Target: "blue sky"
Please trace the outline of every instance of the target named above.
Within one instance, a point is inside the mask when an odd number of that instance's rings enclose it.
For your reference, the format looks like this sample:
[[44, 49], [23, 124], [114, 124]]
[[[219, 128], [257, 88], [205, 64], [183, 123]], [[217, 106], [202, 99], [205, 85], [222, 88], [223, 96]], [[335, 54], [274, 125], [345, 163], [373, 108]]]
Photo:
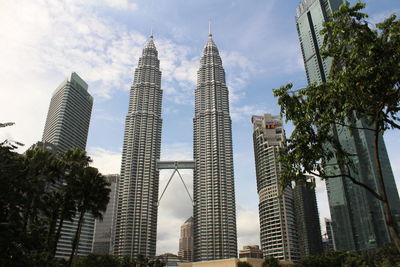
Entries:
[[[233, 121], [233, 135], [238, 225], [239, 246], [259, 243], [258, 216], [258, 199], [256, 191], [252, 135], [251, 115], [267, 113], [279, 114], [279, 108], [271, 90], [292, 81], [297, 89], [307, 84], [295, 24], [295, 10], [300, 1], [254, 0], [239, 1], [225, 0], [131, 0], [44, 1], [0, 0], [0, 59], [0, 78], [2, 82], [0, 104], [0, 121], [14, 121], [17, 125], [0, 130], [0, 140], [7, 138], [17, 140], [29, 145], [41, 139], [51, 94], [71, 71], [76, 71], [89, 85], [89, 91], [94, 97], [94, 105], [87, 146], [88, 153], [93, 157], [95, 166], [105, 173], [119, 173], [124, 123], [128, 105], [129, 92], [138, 59], [152, 27], [161, 63], [163, 98], [163, 114], [162, 159], [192, 159], [192, 127], [194, 92], [200, 56], [207, 39], [208, 21], [212, 21], [212, 34], [221, 54], [230, 93], [231, 114]], [[190, 201], [178, 179], [174, 179], [159, 208], [158, 253], [177, 251], [180, 225], [191, 215]], [[392, 13], [400, 13], [399, 0], [368, 0], [366, 11], [375, 23]], [[386, 134], [385, 139], [397, 183], [400, 183], [400, 161], [398, 132], [392, 131]], [[321, 216], [329, 217], [325, 188], [320, 182], [317, 191]], [[164, 186], [169, 175], [168, 170], [160, 173], [160, 191]], [[192, 176], [190, 171], [183, 174], [190, 188]], [[287, 132], [292, 130], [288, 125]]]

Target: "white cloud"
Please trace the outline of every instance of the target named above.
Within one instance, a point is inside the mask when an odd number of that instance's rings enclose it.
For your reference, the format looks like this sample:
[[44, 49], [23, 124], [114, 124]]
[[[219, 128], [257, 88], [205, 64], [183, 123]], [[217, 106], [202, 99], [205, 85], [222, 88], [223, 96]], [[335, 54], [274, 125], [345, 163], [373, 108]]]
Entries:
[[367, 19], [370, 23], [375, 24], [382, 22], [393, 14], [395, 14], [399, 15], [400, 13], [400, 9], [398, 8], [396, 8], [396, 9], [384, 11], [384, 12], [377, 13], [370, 15], [369, 19]]
[[[89, 85], [89, 91], [97, 100], [111, 98], [119, 90], [129, 91], [132, 80], [132, 73], [146, 41], [145, 36], [103, 16], [101, 17], [94, 12], [93, 5], [99, 2], [63, 1], [16, 1], [4, 1], [0, 10], [0, 25], [4, 26], [0, 34], [0, 58], [0, 78], [2, 82], [2, 96], [0, 100], [0, 120], [16, 122], [15, 126], [6, 128], [0, 132], [0, 140], [7, 138], [14, 139], [29, 145], [41, 139], [47, 111], [52, 93], [71, 71], [76, 71]], [[176, 103], [192, 105], [198, 59], [189, 57], [190, 49], [162, 38], [156, 41], [159, 51], [164, 86], [175, 90], [167, 90], [166, 97]], [[127, 5], [128, 1], [110, 1], [116, 6]], [[94, 114], [95, 118], [102, 115]]]
[[128, 0], [105, 0], [105, 3], [109, 6], [113, 8], [120, 9], [125, 9], [134, 10], [138, 9], [138, 4]]
[[244, 106], [236, 105], [232, 105], [230, 114], [231, 114], [232, 119], [235, 121], [249, 120], [250, 119], [252, 115], [262, 115], [266, 113], [272, 113], [270, 109], [265, 105], [242, 105]]
[[257, 71], [253, 63], [247, 58], [238, 52], [236, 51], [222, 51], [221, 56], [224, 67], [227, 74], [226, 76], [226, 80], [229, 91], [229, 97], [230, 103], [234, 104], [238, 102], [246, 96], [245, 92], [243, 90], [245, 87], [252, 74], [256, 73]]
[[98, 168], [100, 172], [104, 175], [109, 174], [116, 174], [120, 173], [121, 162], [121, 158], [122, 154], [120, 151], [112, 151], [108, 150], [98, 147], [89, 147], [88, 150], [88, 155], [92, 158], [93, 162], [90, 164], [94, 167]]
[[239, 251], [245, 245], [260, 245], [260, 229], [258, 211], [254, 211], [245, 209], [239, 205], [237, 207], [237, 223], [238, 245]]
[[[158, 213], [157, 249], [157, 254], [168, 252], [173, 253], [177, 253], [179, 247], [180, 227], [189, 217], [193, 215], [193, 209], [191, 201], [177, 172], [176, 172], [167, 188], [166, 186], [174, 170], [162, 170], [160, 173], [159, 197], [161, 197], [162, 192], [166, 189], [159, 206]], [[192, 148], [191, 144], [185, 143], [175, 143], [171, 144], [163, 144], [162, 147], [161, 160], [188, 160], [192, 159]], [[193, 170], [180, 170], [180, 173], [190, 193], [191, 197], [193, 197]]]

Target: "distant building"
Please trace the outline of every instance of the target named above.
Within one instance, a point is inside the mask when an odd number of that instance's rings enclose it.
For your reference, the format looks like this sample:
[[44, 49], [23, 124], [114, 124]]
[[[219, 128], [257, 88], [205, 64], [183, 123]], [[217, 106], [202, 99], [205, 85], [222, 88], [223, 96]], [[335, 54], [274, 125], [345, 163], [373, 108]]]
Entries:
[[293, 190], [294, 204], [295, 209], [297, 230], [299, 241], [300, 255], [302, 259], [308, 256], [313, 255], [319, 254], [323, 252], [321, 232], [315, 190], [312, 188], [315, 183], [311, 176], [311, 181], [309, 182], [297, 183]]
[[242, 250], [239, 251], [239, 258], [257, 258], [264, 259], [263, 254], [258, 245], [246, 245], [248, 246], [244, 246]]
[[165, 264], [165, 266], [179, 266], [178, 263], [180, 263], [183, 261], [182, 258], [177, 255], [170, 253], [166, 253], [156, 256], [156, 259], [160, 260], [161, 262]]
[[[385, 219], [382, 202], [377, 199], [370, 193], [363, 188], [355, 184], [346, 177], [338, 177], [334, 179], [326, 179], [328, 196], [335, 242], [337, 249], [351, 251], [366, 251], [373, 250], [382, 245], [391, 241]], [[329, 15], [338, 10], [344, 0], [302, 0], [296, 11], [296, 22], [308, 83], [318, 84], [327, 81], [332, 66], [332, 58], [323, 58], [320, 52], [324, 37], [321, 33], [323, 23], [329, 20]], [[339, 141], [347, 152], [358, 155], [352, 157], [354, 165], [351, 175], [377, 192], [379, 192], [378, 188], [377, 167], [374, 156], [374, 140], [371, 131], [359, 129], [351, 129], [336, 124], [333, 130]], [[397, 225], [400, 225], [400, 201], [392, 170], [383, 138], [382, 136], [379, 140], [379, 151], [383, 174], [389, 205]], [[344, 166], [338, 166], [336, 160], [332, 159], [325, 171], [330, 175], [338, 175], [343, 173]], [[355, 120], [355, 127], [364, 128], [370, 127], [364, 119]]]
[[278, 154], [283, 145], [284, 131], [282, 120], [280, 116], [274, 116], [270, 114], [265, 114], [262, 116], [252, 116], [254, 150], [255, 156], [257, 187], [259, 199], [260, 236], [261, 242], [261, 246], [264, 256], [273, 256], [279, 260], [296, 261], [300, 259], [293, 201], [292, 188], [287, 187], [280, 196], [279, 176], [282, 166], [277, 160]]
[[[77, 147], [85, 150], [93, 102], [92, 96], [88, 92], [88, 84], [73, 71], [56, 89], [52, 96], [47, 117], [42, 140], [42, 145], [46, 147], [50, 147], [58, 152], [63, 152], [71, 148]], [[74, 217], [73, 222], [67, 221], [64, 222], [57, 248], [56, 257], [69, 257], [72, 249], [72, 243], [78, 224], [78, 217]], [[94, 217], [90, 214], [86, 212], [77, 250], [77, 256], [87, 256], [92, 250], [94, 223]], [[47, 144], [50, 142], [53, 146]]]
[[193, 261], [193, 217], [190, 217], [189, 219], [185, 221], [185, 223], [181, 226], [181, 230], [179, 244], [179, 250], [178, 254], [180, 258], [184, 261], [190, 262]]
[[324, 251], [332, 251], [336, 250], [332, 227], [332, 221], [329, 219], [324, 217], [326, 229], [326, 233], [324, 239]]
[[[264, 259], [254, 258], [229, 258], [231, 259], [214, 260], [210, 261], [206, 261], [187, 263], [179, 263], [179, 267], [237, 267], [238, 262], [245, 262], [249, 264], [253, 267], [262, 267], [262, 265], [264, 261]], [[291, 266], [292, 263], [287, 261], [280, 261], [280, 264], [282, 264], [282, 266]]]
[[113, 243], [115, 231], [116, 216], [118, 195], [119, 179], [119, 174], [113, 174], [109, 175], [105, 175], [107, 182], [111, 183], [110, 188], [111, 190], [109, 195], [110, 199], [105, 212], [103, 215], [103, 220], [96, 219], [95, 224], [93, 247], [92, 252], [98, 254], [112, 254], [113, 247]]

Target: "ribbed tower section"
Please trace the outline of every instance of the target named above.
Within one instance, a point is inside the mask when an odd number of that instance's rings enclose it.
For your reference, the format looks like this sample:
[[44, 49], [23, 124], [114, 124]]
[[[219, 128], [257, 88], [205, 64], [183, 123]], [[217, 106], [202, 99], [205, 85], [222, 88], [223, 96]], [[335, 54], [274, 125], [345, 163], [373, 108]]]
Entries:
[[231, 121], [229, 110], [229, 95], [225, 80], [225, 74], [220, 56], [211, 34], [209, 34], [208, 41], [204, 49], [199, 68], [195, 93], [195, 116], [193, 120], [194, 128], [194, 158], [195, 162], [194, 179], [194, 261], [200, 261], [223, 259], [237, 257], [237, 242], [234, 185], [232, 144]]
[[158, 53], [154, 44], [152, 35], [143, 50], [134, 74], [134, 81], [131, 88], [128, 115], [126, 116], [122, 160], [116, 228], [114, 253], [119, 256], [129, 256], [135, 258], [139, 255], [154, 257], [156, 250], [157, 204], [159, 181], [159, 172], [156, 165], [160, 157], [162, 119], [161, 114], [162, 99], [161, 80], [161, 74], [159, 67]]

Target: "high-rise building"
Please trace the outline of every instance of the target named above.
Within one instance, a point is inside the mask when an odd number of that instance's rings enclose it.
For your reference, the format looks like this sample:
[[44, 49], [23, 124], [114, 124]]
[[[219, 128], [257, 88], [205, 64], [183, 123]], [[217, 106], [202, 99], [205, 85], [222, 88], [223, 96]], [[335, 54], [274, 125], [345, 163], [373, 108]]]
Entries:
[[258, 258], [262, 259], [264, 258], [263, 253], [260, 249], [258, 245], [246, 245], [248, 246], [243, 246], [243, 249], [239, 251], [239, 258]]
[[298, 182], [295, 186], [293, 190], [294, 205], [296, 218], [296, 223], [299, 243], [300, 255], [301, 258], [322, 253], [323, 252], [321, 231], [320, 226], [317, 203], [315, 191], [313, 185], [315, 182], [311, 176], [310, 181], [304, 182]]
[[261, 248], [265, 256], [273, 256], [280, 260], [291, 261], [295, 261], [299, 260], [299, 253], [293, 201], [292, 188], [288, 186], [283, 191], [280, 196], [281, 189], [279, 185], [279, 173], [282, 167], [277, 159], [279, 152], [283, 145], [284, 132], [282, 120], [279, 116], [274, 116], [270, 114], [265, 114], [262, 116], [252, 116], [253, 130], [253, 137], [256, 169], [257, 189], [259, 197], [259, 207], [260, 229]]
[[131, 88], [128, 113], [126, 117], [124, 136], [118, 206], [114, 250], [114, 254], [121, 256], [129, 256], [134, 258], [140, 255], [153, 258], [156, 252], [157, 208], [159, 181], [159, 172], [157, 168], [157, 161], [160, 157], [162, 119], [161, 114], [162, 97], [161, 82], [161, 73], [159, 67], [158, 53], [153, 40], [153, 36], [151, 36], [144, 48], [134, 75], [134, 81]]
[[85, 150], [93, 102], [93, 98], [87, 91], [88, 87], [87, 83], [83, 80], [73, 71], [57, 88], [52, 96], [43, 134], [42, 141], [51, 143], [56, 146], [58, 152], [63, 152], [71, 148], [76, 147]]
[[95, 224], [93, 247], [92, 252], [96, 254], [112, 254], [114, 237], [115, 230], [116, 216], [117, 204], [118, 196], [119, 178], [119, 174], [113, 174], [109, 175], [105, 175], [106, 180], [110, 183], [110, 192], [109, 197], [110, 199], [106, 210], [103, 215], [103, 220], [96, 219]]
[[190, 217], [189, 219], [185, 221], [185, 223], [181, 226], [181, 230], [179, 244], [179, 250], [178, 255], [183, 261], [192, 262], [193, 260], [193, 217]]
[[[55, 152], [63, 152], [71, 148], [77, 147], [85, 150], [93, 102], [93, 98], [88, 92], [88, 84], [73, 71], [57, 88], [52, 96], [45, 126], [42, 140], [44, 144], [51, 143], [55, 148]], [[72, 243], [78, 223], [78, 218], [74, 217], [72, 222], [68, 221], [64, 222], [57, 248], [56, 257], [69, 257], [72, 249]], [[94, 226], [94, 217], [90, 214], [86, 212], [77, 250], [77, 255], [82, 256], [88, 255], [92, 251], [92, 247]]]
[[324, 250], [325, 252], [329, 251], [333, 251], [336, 250], [333, 233], [332, 226], [332, 222], [330, 219], [326, 218], [324, 218], [325, 223], [326, 233], [324, 237]]
[[229, 110], [229, 95], [225, 79], [225, 74], [219, 52], [210, 33], [201, 58], [197, 78], [197, 86], [195, 92], [195, 116], [193, 120], [194, 130], [194, 158], [195, 162], [194, 177], [194, 261], [200, 261], [223, 259], [237, 257], [237, 241], [233, 162], [231, 120]]
[[[347, 177], [326, 180], [334, 236], [337, 249], [352, 251], [364, 251], [374, 249], [378, 246], [391, 241], [385, 221], [382, 203], [363, 188], [351, 182]], [[296, 21], [308, 82], [316, 84], [327, 81], [332, 62], [332, 58], [322, 59], [320, 54], [323, 38], [319, 31], [323, 28], [323, 23], [329, 19], [329, 14], [337, 10], [343, 0], [304, 0], [297, 9]], [[354, 130], [336, 125], [333, 129], [342, 145], [347, 152], [358, 155], [354, 158], [354, 168], [350, 174], [359, 181], [366, 184], [378, 192], [377, 168], [374, 158], [373, 134], [366, 130]], [[390, 208], [399, 226], [400, 220], [400, 202], [397, 189], [385, 146], [383, 138], [379, 139], [379, 151]], [[334, 158], [327, 169], [327, 174], [337, 175], [342, 172], [343, 166], [336, 166]], [[363, 128], [368, 127], [364, 119], [356, 121], [356, 127]]]

